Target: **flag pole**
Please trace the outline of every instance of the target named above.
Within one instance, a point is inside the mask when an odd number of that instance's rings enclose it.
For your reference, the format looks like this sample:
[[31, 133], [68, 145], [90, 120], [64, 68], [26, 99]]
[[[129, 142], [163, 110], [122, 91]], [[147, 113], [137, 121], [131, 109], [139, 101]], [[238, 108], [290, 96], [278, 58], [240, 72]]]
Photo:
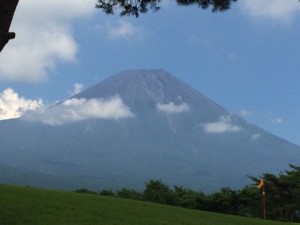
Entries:
[[262, 189], [262, 214], [264, 221], [266, 218], [266, 197], [265, 188], [265, 184], [264, 179], [261, 179], [258, 185], [257, 184], [257, 188]]
[[265, 184], [263, 184], [263, 192], [262, 193], [263, 197], [262, 202], [263, 200], [263, 217], [265, 221], [266, 218], [266, 197], [265, 188]]

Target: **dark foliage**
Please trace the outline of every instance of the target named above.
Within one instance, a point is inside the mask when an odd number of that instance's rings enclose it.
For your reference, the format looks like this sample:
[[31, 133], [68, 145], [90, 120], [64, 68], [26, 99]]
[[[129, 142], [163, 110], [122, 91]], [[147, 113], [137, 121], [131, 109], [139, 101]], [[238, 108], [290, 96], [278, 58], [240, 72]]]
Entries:
[[205, 196], [205, 194], [201, 192], [196, 192], [192, 190], [177, 186], [174, 186], [174, 191], [176, 199], [176, 206], [193, 209], [202, 209], [202, 210], [206, 208], [208, 201], [207, 196]]
[[143, 199], [143, 195], [139, 192], [135, 190], [131, 189], [122, 188], [122, 189], [117, 191], [117, 196], [124, 198], [132, 199], [137, 200], [141, 200]]
[[[259, 177], [248, 177], [254, 182], [240, 190], [233, 190], [229, 188], [223, 188], [217, 192], [206, 194], [202, 192], [190, 190], [180, 186], [175, 186], [172, 188], [158, 180], [151, 180], [146, 183], [144, 191], [140, 192], [130, 189], [122, 189], [115, 192], [111, 190], [101, 190], [100, 195], [106, 195], [137, 200], [148, 201], [181, 207], [215, 212], [236, 215], [251, 217], [262, 218], [262, 210], [263, 190], [265, 191], [266, 203], [266, 215], [267, 219], [296, 222], [300, 220], [300, 167], [290, 165], [291, 170], [287, 170], [277, 176], [269, 173], [263, 174]], [[257, 188], [257, 183], [263, 178], [264, 180], [264, 190]], [[79, 189], [74, 192], [87, 193], [95, 193], [84, 189]]]
[[[129, 15], [133, 15], [138, 17], [140, 13], [145, 13], [149, 10], [158, 11], [160, 8], [159, 4], [161, 0], [99, 0], [95, 7], [101, 9], [107, 14], [113, 14], [116, 9], [120, 9], [120, 16]], [[185, 6], [192, 5], [196, 5], [202, 9], [206, 9], [211, 7], [213, 12], [220, 12], [228, 10], [233, 2], [235, 2], [238, 0], [176, 0], [177, 4]]]
[[150, 180], [147, 184], [146, 182], [146, 187], [143, 193], [144, 198], [145, 200], [163, 204], [174, 205], [176, 205], [176, 198], [174, 192], [170, 189], [168, 185], [164, 184], [160, 181], [156, 180]]
[[238, 1], [236, 0], [177, 0], [177, 4], [180, 5], [186, 5], [184, 6], [192, 5], [196, 5], [201, 8], [204, 9], [211, 7], [213, 12], [217, 12], [218, 11], [220, 12], [225, 11], [229, 9], [231, 5], [231, 3]]
[[[299, 221], [300, 217], [299, 213], [300, 207], [300, 167], [290, 165], [291, 170], [287, 170], [283, 173], [277, 175], [266, 173], [261, 176], [264, 179], [265, 183], [267, 218], [276, 220], [287, 221]], [[257, 181], [258, 178], [251, 177], [253, 181]]]
[[104, 189], [99, 192], [101, 194], [99, 195], [108, 196], [115, 196], [115, 193], [110, 189]]
[[92, 194], [96, 194], [98, 193], [93, 191], [83, 188], [75, 190], [72, 192], [79, 193]]
[[0, 0], [0, 53], [2, 50], [8, 42], [10, 40], [15, 38], [15, 33], [11, 32], [9, 32], [10, 27], [14, 14], [15, 11], [18, 4], [18, 0]]

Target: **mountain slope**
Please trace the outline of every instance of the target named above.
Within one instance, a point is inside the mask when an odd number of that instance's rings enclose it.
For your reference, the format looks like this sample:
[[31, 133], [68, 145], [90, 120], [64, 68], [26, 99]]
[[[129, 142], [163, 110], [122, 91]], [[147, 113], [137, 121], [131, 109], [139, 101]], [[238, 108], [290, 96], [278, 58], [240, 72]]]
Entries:
[[[300, 148], [253, 125], [235, 115], [230, 114], [227, 110], [163, 70], [140, 70], [138, 71], [125, 71], [111, 77], [67, 100], [46, 110], [26, 116], [21, 119], [0, 122], [0, 152], [1, 156], [0, 165], [36, 172], [53, 177], [53, 183], [59, 188], [83, 187], [97, 189], [105, 187], [113, 188], [126, 187], [140, 188], [148, 179], [160, 179], [170, 184], [182, 185], [186, 187], [208, 191], [227, 186], [237, 188], [249, 183], [247, 175], [256, 175], [266, 172], [278, 173], [291, 163], [297, 165], [300, 161]], [[58, 176], [72, 181], [62, 183]], [[46, 183], [39, 186], [47, 186]]]

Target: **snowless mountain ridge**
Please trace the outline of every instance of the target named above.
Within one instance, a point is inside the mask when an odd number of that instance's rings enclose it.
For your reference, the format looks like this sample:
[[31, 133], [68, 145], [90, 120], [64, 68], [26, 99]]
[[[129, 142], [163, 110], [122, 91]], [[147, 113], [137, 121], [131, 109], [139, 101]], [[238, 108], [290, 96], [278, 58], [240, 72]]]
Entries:
[[[241, 187], [250, 182], [246, 175], [257, 175], [267, 172], [277, 173], [287, 168], [289, 163], [297, 165], [300, 161], [300, 148], [297, 146], [277, 137], [229, 112], [221, 106], [163, 70], [127, 70], [115, 75], [84, 91], [50, 108], [28, 114], [22, 119], [0, 122], [0, 164], [0, 182], [10, 182], [47, 187], [66, 188], [84, 187], [93, 189], [126, 187], [133, 188], [142, 188], [145, 182], [151, 179], [159, 179], [171, 185], [180, 185], [197, 190], [212, 191], [222, 187]], [[26, 176], [32, 178], [25, 181], [15, 171], [28, 171]], [[7, 177], [7, 167], [13, 171]]]

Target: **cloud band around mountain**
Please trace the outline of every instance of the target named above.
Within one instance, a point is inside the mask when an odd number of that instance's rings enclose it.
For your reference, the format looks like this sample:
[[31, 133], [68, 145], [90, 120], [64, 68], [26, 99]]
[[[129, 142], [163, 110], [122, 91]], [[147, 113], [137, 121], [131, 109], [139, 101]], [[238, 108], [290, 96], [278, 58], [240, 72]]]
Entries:
[[50, 107], [41, 109], [27, 113], [23, 117], [24, 121], [25, 120], [36, 122], [40, 122], [45, 124], [54, 126], [74, 122], [91, 119], [102, 119], [117, 120], [125, 118], [131, 118], [135, 115], [130, 111], [129, 107], [125, 105], [120, 97], [116, 96], [108, 99], [90, 99], [88, 100], [83, 98], [79, 99], [74, 98], [67, 100], [60, 104]]
[[208, 133], [212, 133], [216, 134], [221, 133], [228, 133], [238, 132], [242, 130], [242, 128], [234, 124], [229, 114], [226, 116], [221, 116], [218, 121], [209, 123], [203, 123], [202, 126], [205, 132]]
[[1, 93], [0, 94], [0, 120], [3, 120], [17, 118], [23, 115], [23, 113], [29, 110], [35, 110], [39, 108], [44, 106], [43, 102], [41, 99], [35, 100], [27, 99], [21, 96], [17, 93], [11, 88], [7, 88]]
[[162, 112], [171, 114], [175, 113], [179, 113], [188, 112], [191, 110], [189, 105], [186, 103], [182, 103], [178, 105], [177, 106], [174, 102], [170, 102], [166, 104], [157, 103], [157, 109]]

